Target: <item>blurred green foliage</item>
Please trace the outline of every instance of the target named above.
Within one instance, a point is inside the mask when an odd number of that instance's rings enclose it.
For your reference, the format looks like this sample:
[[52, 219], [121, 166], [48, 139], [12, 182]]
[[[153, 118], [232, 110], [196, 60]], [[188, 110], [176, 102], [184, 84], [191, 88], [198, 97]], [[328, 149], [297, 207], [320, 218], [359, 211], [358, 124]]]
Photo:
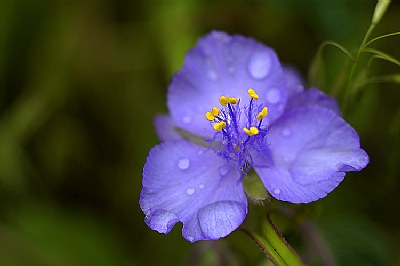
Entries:
[[[167, 111], [166, 94], [169, 80], [182, 64], [185, 54], [200, 36], [213, 29], [251, 36], [274, 48], [283, 62], [296, 66], [305, 77], [320, 44], [328, 38], [356, 50], [369, 25], [376, 2], [371, 0], [309, 0], [187, 1], [105, 1], [86, 0], [78, 1], [2, 0], [0, 4], [0, 244], [0, 265], [269, 265], [255, 244], [240, 230], [223, 240], [190, 244], [180, 236], [181, 225], [177, 225], [168, 236], [160, 235], [146, 227], [138, 203], [141, 186], [141, 172], [149, 149], [158, 142], [152, 123], [154, 115]], [[362, 145], [370, 155], [371, 162], [365, 171], [348, 175], [344, 182], [326, 198], [308, 205], [292, 205], [273, 200], [263, 206], [251, 207], [246, 223], [250, 226], [256, 219], [262, 219], [266, 209], [282, 209], [295, 214], [277, 218], [276, 223], [305, 261], [312, 265], [322, 265], [331, 255], [338, 265], [399, 265], [400, 259], [397, 250], [400, 245], [399, 167], [400, 157], [400, 84], [376, 83], [362, 88], [354, 97], [346, 117], [360, 134]], [[334, 85], [349, 60], [336, 49], [325, 50], [323, 66], [326, 79], [321, 81], [321, 89], [334, 94]], [[373, 37], [400, 30], [400, 4], [395, 2], [374, 31]], [[399, 36], [379, 40], [373, 46], [400, 59]], [[399, 67], [375, 59], [370, 72], [377, 75], [399, 74]], [[325, 250], [316, 248], [327, 245]]]

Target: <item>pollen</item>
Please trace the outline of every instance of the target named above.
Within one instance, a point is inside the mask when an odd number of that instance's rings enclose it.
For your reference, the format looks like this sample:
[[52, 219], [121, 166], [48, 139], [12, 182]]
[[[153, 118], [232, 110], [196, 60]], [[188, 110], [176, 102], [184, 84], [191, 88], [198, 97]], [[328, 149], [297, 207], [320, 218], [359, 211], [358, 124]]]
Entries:
[[211, 111], [212, 112], [206, 112], [206, 116], [205, 114], [207, 120], [212, 121], [218, 116], [220, 112], [218, 108], [217, 107], [213, 107]]
[[217, 107], [213, 107], [211, 112], [214, 117], [219, 115], [219, 111], [220, 112], [218, 108]]
[[258, 128], [253, 126], [254, 127], [250, 127], [250, 129], [247, 129], [245, 126], [243, 129], [244, 132], [249, 136], [257, 135], [259, 132]]
[[248, 95], [252, 98], [256, 100], [260, 99], [259, 98], [259, 96], [253, 89], [249, 88], [248, 91]]
[[228, 102], [228, 98], [224, 96], [220, 96], [219, 101], [222, 106], [226, 106]]
[[238, 102], [237, 98], [233, 97], [229, 97], [228, 100], [229, 103], [233, 104], [237, 104]]
[[257, 118], [259, 120], [261, 120], [268, 115], [268, 108], [266, 107], [264, 107], [261, 112], [258, 113]]
[[210, 121], [212, 121], [216, 118], [215, 117], [212, 112], [206, 112], [206, 119]]
[[214, 130], [221, 131], [222, 131], [222, 129], [226, 127], [226, 122], [222, 121], [221, 122], [215, 123], [213, 126]]

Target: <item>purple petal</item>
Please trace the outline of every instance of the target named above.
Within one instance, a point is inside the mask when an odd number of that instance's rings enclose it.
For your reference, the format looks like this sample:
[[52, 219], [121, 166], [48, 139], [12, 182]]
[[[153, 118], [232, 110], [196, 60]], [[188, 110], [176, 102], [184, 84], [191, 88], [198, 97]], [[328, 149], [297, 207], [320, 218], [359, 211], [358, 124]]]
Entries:
[[271, 195], [278, 199], [296, 203], [307, 203], [326, 196], [330, 192], [342, 181], [347, 171], [359, 171], [368, 164], [368, 155], [360, 148], [358, 135], [351, 126], [333, 112], [327, 109], [315, 107], [308, 107], [295, 109], [284, 115], [270, 127], [268, 138], [270, 145], [270, 158], [265, 158], [264, 166], [256, 164], [255, 169]]
[[155, 125], [158, 137], [163, 141], [172, 140], [178, 140], [183, 138], [180, 135], [176, 130], [176, 128], [171, 118], [167, 115], [157, 115], [154, 120], [154, 125]]
[[214, 31], [199, 40], [196, 46], [188, 52], [182, 68], [173, 78], [169, 88], [168, 97], [168, 104], [173, 119], [176, 125], [198, 135], [207, 136], [213, 135], [213, 131], [204, 114], [214, 106], [219, 106], [218, 98], [222, 95], [239, 98], [246, 103], [248, 98], [247, 89], [251, 87], [259, 94], [261, 102], [268, 106], [270, 111], [268, 119], [273, 122], [283, 111], [287, 97], [286, 82], [276, 53], [271, 49], [251, 39], [236, 35], [230, 36], [223, 32]]
[[211, 151], [184, 140], [165, 142], [153, 148], [150, 153], [143, 171], [143, 187], [140, 200], [140, 205], [146, 216], [145, 220], [149, 227], [161, 233], [168, 233], [179, 220], [183, 223], [183, 236], [191, 242], [202, 240], [218, 239], [226, 236], [238, 227], [243, 221], [247, 212], [247, 200], [240, 181], [240, 175], [236, 167], [227, 164], [226, 160], [216, 155]]
[[283, 71], [286, 81], [288, 93], [288, 97], [289, 99], [293, 97], [295, 97], [304, 90], [304, 83], [300, 74], [294, 67], [289, 66], [285, 65], [284, 67], [283, 65]]
[[311, 88], [300, 93], [291, 98], [288, 102], [286, 109], [286, 111], [301, 107], [305, 107], [314, 106], [326, 108], [334, 112], [338, 115], [340, 115], [340, 110], [336, 100], [319, 90], [315, 88]]

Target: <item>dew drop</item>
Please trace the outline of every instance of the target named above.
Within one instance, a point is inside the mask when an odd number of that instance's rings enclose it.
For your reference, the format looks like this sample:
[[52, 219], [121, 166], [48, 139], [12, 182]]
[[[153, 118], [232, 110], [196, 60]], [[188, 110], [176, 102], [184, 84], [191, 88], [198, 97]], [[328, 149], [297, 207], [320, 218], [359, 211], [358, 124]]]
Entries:
[[291, 135], [291, 130], [287, 128], [285, 128], [284, 130], [283, 128], [282, 135], [286, 137], [287, 137]]
[[194, 194], [195, 193], [195, 189], [193, 188], [189, 188], [186, 190], [186, 194], [190, 196]]
[[191, 118], [190, 116], [184, 116], [182, 119], [182, 121], [186, 124], [190, 123], [192, 119]]
[[185, 158], [184, 159], [180, 159], [178, 162], [178, 168], [182, 169], [183, 170], [188, 169], [190, 165], [190, 163], [189, 159]]
[[276, 89], [271, 89], [267, 94], [267, 99], [270, 103], [274, 104], [278, 102], [279, 102], [280, 98], [280, 92]]
[[228, 174], [229, 170], [227, 166], [223, 166], [219, 168], [219, 172], [221, 176], [224, 176]]
[[194, 241], [194, 237], [190, 236], [187, 236], [187, 238], [190, 242]]
[[200, 184], [199, 187], [201, 189], [202, 189], [206, 186], [204, 184]]
[[207, 74], [208, 78], [213, 81], [215, 81], [218, 77], [217, 73], [213, 70], [209, 70]]
[[266, 77], [270, 71], [271, 66], [271, 62], [269, 54], [265, 51], [260, 51], [262, 52], [257, 52], [253, 54], [249, 62], [248, 68], [250, 73], [253, 78], [257, 79], [261, 79]]
[[277, 194], [281, 194], [279, 193], [281, 192], [279, 188], [275, 188], [273, 191], [273, 193]]

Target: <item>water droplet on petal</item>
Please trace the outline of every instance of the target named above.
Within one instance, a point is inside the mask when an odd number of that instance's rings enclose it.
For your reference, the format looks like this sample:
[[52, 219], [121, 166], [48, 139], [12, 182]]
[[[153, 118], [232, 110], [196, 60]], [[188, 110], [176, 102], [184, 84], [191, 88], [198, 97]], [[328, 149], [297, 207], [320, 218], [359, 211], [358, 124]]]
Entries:
[[235, 67], [231, 66], [228, 68], [229, 73], [232, 74], [235, 72]]
[[281, 192], [279, 188], [275, 188], [273, 191], [273, 193], [277, 194], [281, 194], [279, 193]]
[[184, 116], [182, 119], [182, 121], [186, 124], [190, 123], [192, 119], [191, 118], [190, 116]]
[[186, 190], [186, 194], [190, 196], [194, 194], [195, 193], [195, 189], [193, 188], [189, 188]]
[[201, 189], [202, 189], [206, 186], [204, 184], [200, 184], [199, 187]]
[[219, 168], [219, 172], [221, 176], [224, 176], [228, 174], [229, 170], [230, 169], [226, 166], [223, 166]]
[[265, 51], [260, 51], [262, 52], [255, 52], [252, 56], [249, 62], [248, 68], [251, 76], [256, 79], [261, 79], [266, 77], [270, 71], [271, 66], [271, 62], [269, 54]]
[[213, 81], [214, 81], [216, 80], [218, 76], [216, 72], [213, 70], [209, 70], [207, 74], [208, 78]]
[[191, 236], [187, 236], [187, 238], [191, 243], [194, 239], [195, 238]]
[[180, 159], [178, 162], [178, 167], [183, 170], [188, 169], [190, 165], [190, 163], [189, 159], [185, 158], [184, 159]]
[[269, 90], [269, 91], [266, 96], [268, 101], [273, 104], [277, 103], [278, 101], [279, 103], [280, 97], [280, 92], [276, 89], [273, 89]]
[[283, 128], [282, 135], [286, 137], [287, 137], [291, 135], [291, 130], [287, 128], [285, 128], [284, 130]]

